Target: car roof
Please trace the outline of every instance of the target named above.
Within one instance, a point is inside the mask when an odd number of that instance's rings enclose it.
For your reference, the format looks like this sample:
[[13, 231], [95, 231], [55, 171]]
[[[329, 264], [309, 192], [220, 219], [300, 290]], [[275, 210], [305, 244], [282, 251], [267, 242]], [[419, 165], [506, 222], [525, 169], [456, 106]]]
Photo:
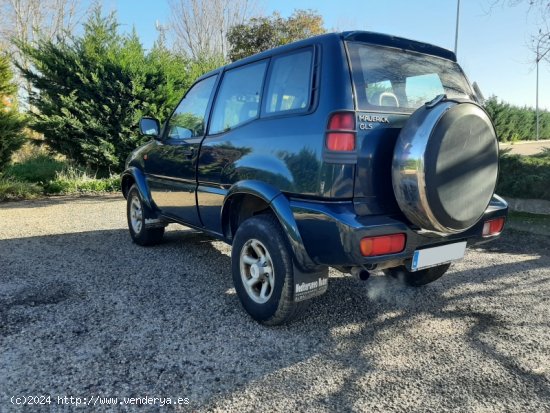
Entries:
[[211, 71], [203, 75], [199, 79], [209, 77], [222, 71], [260, 60], [314, 44], [345, 40], [366, 43], [374, 45], [398, 48], [431, 55], [439, 57], [456, 62], [456, 57], [455, 53], [449, 50], [438, 46], [405, 38], [380, 33], [365, 31], [347, 31], [338, 33], [329, 33], [294, 42], [258, 53], [231, 63]]

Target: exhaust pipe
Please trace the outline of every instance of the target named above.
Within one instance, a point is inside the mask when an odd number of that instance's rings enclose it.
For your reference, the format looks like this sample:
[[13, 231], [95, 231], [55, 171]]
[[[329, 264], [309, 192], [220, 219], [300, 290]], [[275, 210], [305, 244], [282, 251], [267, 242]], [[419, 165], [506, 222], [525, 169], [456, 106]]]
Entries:
[[370, 272], [365, 269], [361, 267], [353, 267], [351, 270], [351, 274], [356, 278], [362, 281], [366, 281], [370, 276]]

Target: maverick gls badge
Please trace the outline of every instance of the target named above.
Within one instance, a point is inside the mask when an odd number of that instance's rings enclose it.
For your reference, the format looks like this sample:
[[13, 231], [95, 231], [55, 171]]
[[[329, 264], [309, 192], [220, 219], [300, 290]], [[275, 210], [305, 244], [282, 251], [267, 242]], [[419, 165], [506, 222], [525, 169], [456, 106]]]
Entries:
[[372, 115], [368, 115], [362, 114], [358, 116], [359, 118], [359, 129], [362, 130], [373, 129], [374, 126], [373, 123], [378, 123], [389, 124], [389, 121], [387, 116]]

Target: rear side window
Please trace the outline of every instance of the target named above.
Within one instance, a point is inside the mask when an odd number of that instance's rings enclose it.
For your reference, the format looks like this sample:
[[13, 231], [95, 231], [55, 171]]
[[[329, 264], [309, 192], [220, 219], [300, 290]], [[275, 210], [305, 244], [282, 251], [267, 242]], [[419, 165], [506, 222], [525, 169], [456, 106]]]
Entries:
[[267, 61], [262, 61], [227, 71], [223, 78], [215, 104], [209, 134], [216, 134], [229, 130], [250, 120], [258, 117], [260, 106], [263, 81], [267, 65]]
[[472, 92], [459, 66], [454, 62], [437, 57], [403, 50], [385, 47], [368, 45], [363, 43], [347, 42], [351, 62], [353, 79], [356, 91], [358, 108], [365, 110], [374, 109], [385, 110], [390, 109], [408, 112], [412, 111], [441, 94], [445, 94], [450, 98], [469, 98], [473, 100]]
[[265, 100], [265, 113], [270, 114], [289, 111], [307, 110], [309, 106], [311, 93], [311, 80], [312, 62], [313, 54], [311, 49], [306, 50], [275, 58], [272, 63], [272, 67]]

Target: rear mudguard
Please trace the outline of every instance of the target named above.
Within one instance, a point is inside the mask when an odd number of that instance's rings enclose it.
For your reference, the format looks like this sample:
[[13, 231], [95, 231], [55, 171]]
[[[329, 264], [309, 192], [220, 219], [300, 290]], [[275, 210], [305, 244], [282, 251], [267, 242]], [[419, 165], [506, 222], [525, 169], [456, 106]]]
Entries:
[[[328, 281], [328, 267], [321, 267], [313, 262], [306, 251], [296, 222], [288, 200], [283, 193], [274, 187], [261, 181], [249, 180], [245, 180], [237, 183], [231, 187], [224, 199], [221, 216], [226, 218], [228, 215], [226, 209], [230, 203], [231, 198], [238, 194], [248, 194], [262, 199], [273, 211], [287, 236], [294, 255], [294, 295], [295, 301], [301, 301], [322, 294], [327, 291]], [[227, 228], [224, 224], [223, 228]]]

